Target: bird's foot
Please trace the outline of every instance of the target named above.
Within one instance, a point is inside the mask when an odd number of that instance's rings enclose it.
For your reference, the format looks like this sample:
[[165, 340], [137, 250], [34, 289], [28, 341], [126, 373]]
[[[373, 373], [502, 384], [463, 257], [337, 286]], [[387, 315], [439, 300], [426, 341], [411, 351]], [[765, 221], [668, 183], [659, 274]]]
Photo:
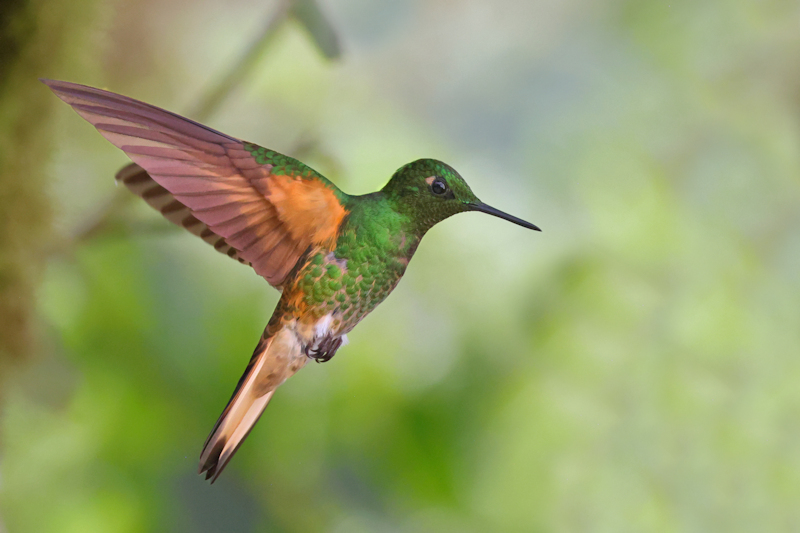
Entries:
[[332, 359], [338, 349], [342, 344], [342, 337], [324, 337], [321, 341], [307, 350], [306, 355], [310, 358], [314, 359], [317, 363], [323, 363]]

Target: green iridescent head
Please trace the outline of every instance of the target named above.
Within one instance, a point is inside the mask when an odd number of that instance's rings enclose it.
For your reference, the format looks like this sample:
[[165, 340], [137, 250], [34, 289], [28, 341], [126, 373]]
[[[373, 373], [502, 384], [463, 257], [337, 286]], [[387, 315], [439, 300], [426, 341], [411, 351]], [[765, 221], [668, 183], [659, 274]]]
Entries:
[[431, 159], [420, 159], [399, 168], [381, 191], [394, 205], [397, 211], [406, 214], [416, 222], [420, 231], [424, 232], [437, 223], [455, 214], [466, 211], [481, 211], [505, 219], [527, 228], [541, 231], [537, 226], [486, 205], [478, 199], [464, 180], [453, 168], [443, 162]]

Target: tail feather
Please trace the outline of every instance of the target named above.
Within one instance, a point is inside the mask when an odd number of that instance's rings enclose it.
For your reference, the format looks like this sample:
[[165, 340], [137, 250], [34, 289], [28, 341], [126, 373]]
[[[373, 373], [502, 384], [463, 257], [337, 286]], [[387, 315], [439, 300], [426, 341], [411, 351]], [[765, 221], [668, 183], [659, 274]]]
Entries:
[[[199, 474], [205, 473], [205, 480], [211, 479], [211, 484], [215, 481], [250, 432], [268, 404], [275, 390], [254, 401], [244, 415], [233, 428], [229, 435], [215, 431], [209, 438], [201, 456]], [[211, 446], [212, 436], [216, 436]]]
[[231, 399], [216, 423], [205, 443], [200, 459], [199, 473], [204, 474], [213, 483], [221, 473], [260, 417], [279, 385], [303, 366], [307, 358], [301, 351], [300, 343], [291, 328], [285, 327], [275, 335], [261, 340]]

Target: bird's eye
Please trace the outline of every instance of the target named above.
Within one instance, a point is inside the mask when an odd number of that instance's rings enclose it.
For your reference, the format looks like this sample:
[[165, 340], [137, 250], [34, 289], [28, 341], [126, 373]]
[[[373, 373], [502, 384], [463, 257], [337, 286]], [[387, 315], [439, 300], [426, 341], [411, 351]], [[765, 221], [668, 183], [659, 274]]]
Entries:
[[444, 195], [447, 191], [447, 185], [443, 178], [437, 176], [431, 183], [430, 187], [432, 192], [436, 195]]

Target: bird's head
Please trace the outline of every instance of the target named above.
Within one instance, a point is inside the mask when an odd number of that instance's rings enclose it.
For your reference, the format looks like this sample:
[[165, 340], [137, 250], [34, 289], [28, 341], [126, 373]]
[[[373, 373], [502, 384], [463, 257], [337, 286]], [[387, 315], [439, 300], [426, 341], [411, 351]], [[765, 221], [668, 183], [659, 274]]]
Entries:
[[382, 191], [393, 204], [397, 211], [408, 216], [417, 224], [417, 228], [423, 233], [435, 224], [457, 213], [468, 211], [479, 211], [499, 217], [529, 229], [541, 231], [537, 226], [489, 206], [479, 200], [461, 176], [451, 167], [443, 162], [432, 159], [419, 159], [398, 169]]

